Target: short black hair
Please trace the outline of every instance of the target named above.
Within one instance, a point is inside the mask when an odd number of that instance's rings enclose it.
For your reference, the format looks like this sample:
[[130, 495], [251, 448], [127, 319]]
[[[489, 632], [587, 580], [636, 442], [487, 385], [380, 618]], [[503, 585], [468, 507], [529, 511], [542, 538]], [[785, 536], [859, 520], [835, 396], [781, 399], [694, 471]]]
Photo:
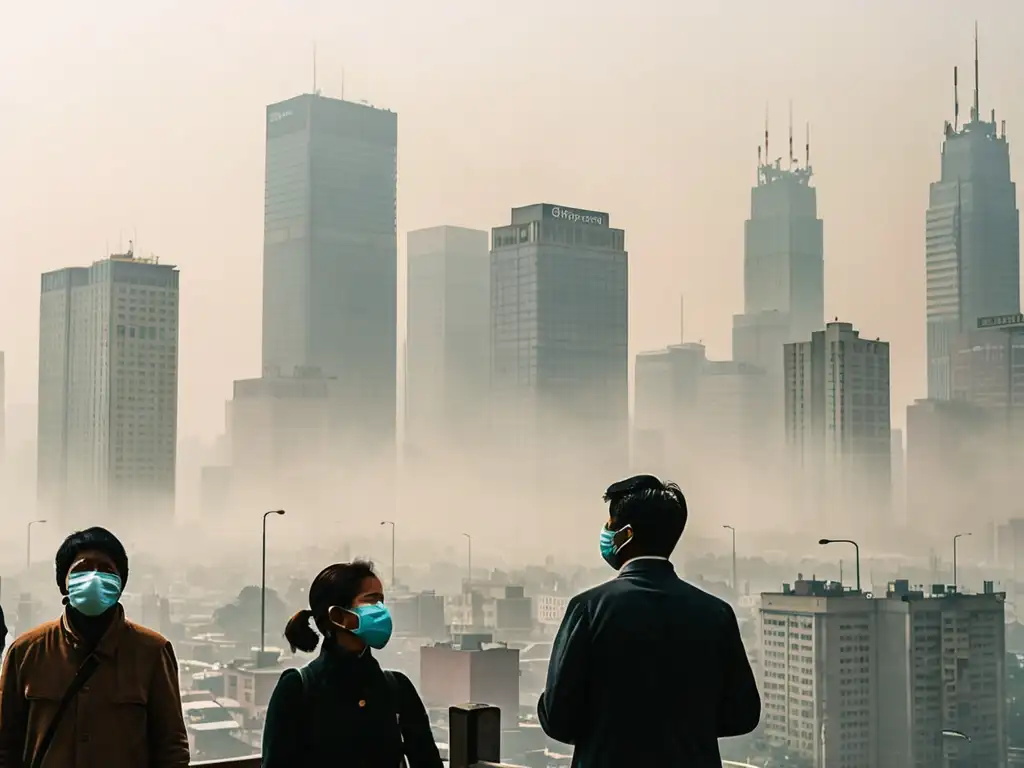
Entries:
[[67, 594], [66, 584], [68, 573], [80, 553], [91, 550], [101, 552], [110, 557], [119, 574], [123, 590], [127, 583], [129, 573], [127, 553], [123, 545], [117, 537], [105, 528], [95, 526], [90, 528], [70, 534], [59, 547], [55, 557], [56, 580], [62, 596]]
[[683, 534], [688, 517], [687, 505], [684, 495], [677, 484], [664, 482], [652, 475], [636, 475], [609, 486], [603, 497], [609, 504], [609, 528], [616, 530], [629, 524], [633, 532], [633, 552], [669, 557]]
[[352, 606], [362, 589], [363, 582], [368, 578], [376, 578], [373, 564], [367, 561], [358, 560], [348, 563], [336, 563], [325, 568], [313, 579], [308, 592], [309, 608], [298, 612], [287, 623], [284, 634], [293, 652], [297, 649], [306, 652], [314, 652], [319, 642], [319, 637], [310, 624], [311, 619], [322, 634], [326, 634], [328, 623], [328, 611], [333, 606], [348, 608]]

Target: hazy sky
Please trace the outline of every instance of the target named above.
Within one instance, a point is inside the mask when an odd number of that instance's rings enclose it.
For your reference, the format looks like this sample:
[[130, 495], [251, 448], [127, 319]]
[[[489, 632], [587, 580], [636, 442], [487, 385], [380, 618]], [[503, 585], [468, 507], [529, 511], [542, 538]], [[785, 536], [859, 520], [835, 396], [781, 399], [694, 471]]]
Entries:
[[[399, 112], [399, 254], [408, 230], [444, 223], [487, 229], [507, 222], [510, 207], [544, 201], [610, 212], [613, 226], [625, 227], [631, 264], [631, 340], [633, 352], [677, 341], [679, 294], [685, 294], [688, 340], [703, 339], [716, 358], [730, 355], [732, 313], [742, 311], [742, 243], [766, 102], [771, 102], [771, 156], [786, 155], [788, 99], [794, 100], [797, 154], [802, 156], [804, 121], [812, 122], [812, 157], [825, 229], [826, 311], [892, 343], [894, 426], [903, 424], [905, 404], [925, 393], [923, 227], [929, 182], [937, 177], [943, 121], [952, 117], [952, 68], [960, 64], [963, 113], [970, 101], [973, 20], [981, 25], [981, 107], [1006, 120], [1012, 150], [1024, 132], [1024, 75], [1018, 63], [1024, 5], [1017, 0], [833, 0], [748, 0], [698, 3], [687, 0], [520, 0], [512, 5], [491, 0], [390, 1], [308, 0], [164, 0], [36, 3], [0, 0], [0, 174], [0, 348], [7, 351], [8, 403], [36, 401], [39, 273], [92, 262], [137, 234], [138, 251], [182, 268], [180, 435], [216, 435], [233, 379], [259, 375], [265, 106], [311, 88], [311, 48], [316, 41], [323, 94], [367, 101]], [[1014, 154], [1014, 179], [1024, 178], [1020, 152]]]

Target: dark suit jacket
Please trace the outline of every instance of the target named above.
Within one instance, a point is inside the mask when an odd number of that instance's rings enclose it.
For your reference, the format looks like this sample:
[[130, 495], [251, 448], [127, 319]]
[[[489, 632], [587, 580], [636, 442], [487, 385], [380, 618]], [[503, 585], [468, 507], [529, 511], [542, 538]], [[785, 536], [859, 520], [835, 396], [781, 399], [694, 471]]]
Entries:
[[754, 677], [745, 653], [734, 612], [727, 603], [679, 579], [669, 561], [645, 558], [628, 562], [615, 579], [577, 595], [570, 602], [553, 646], [545, 688], [537, 707], [543, 731], [559, 742], [575, 745], [573, 768], [676, 768], [722, 768], [717, 739], [752, 732], [759, 722], [761, 704]]

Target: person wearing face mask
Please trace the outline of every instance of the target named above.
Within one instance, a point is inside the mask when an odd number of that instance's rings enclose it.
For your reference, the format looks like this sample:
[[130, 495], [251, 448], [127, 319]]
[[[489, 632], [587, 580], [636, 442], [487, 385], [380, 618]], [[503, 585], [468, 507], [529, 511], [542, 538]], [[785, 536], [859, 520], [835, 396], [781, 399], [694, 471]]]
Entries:
[[371, 652], [385, 647], [392, 634], [392, 619], [384, 601], [383, 586], [370, 563], [359, 561], [329, 565], [312, 582], [308, 594], [310, 608], [294, 614], [284, 630], [291, 649], [311, 653], [320, 645], [320, 655], [303, 668], [284, 671], [268, 704], [262, 740], [262, 768], [290, 768], [341, 765], [363, 768], [443, 768], [424, 705], [411, 681], [398, 671], [383, 671]]
[[583, 768], [636, 768], [640, 766], [686, 766], [690, 768], [721, 768], [717, 739], [753, 732], [760, 719], [761, 700], [732, 608], [725, 602], [679, 579], [669, 559], [688, 521], [686, 501], [679, 487], [650, 475], [638, 475], [610, 486], [604, 494], [610, 514], [599, 535], [599, 552], [607, 564], [618, 572], [617, 578], [572, 597], [553, 644], [545, 687], [538, 704], [539, 724], [552, 739], [574, 746], [572, 766]]
[[109, 531], [96, 527], [71, 534], [58, 549], [55, 559], [56, 579], [65, 607], [61, 617], [20, 635], [10, 646], [0, 673], [0, 768], [60, 768], [65, 765], [80, 768], [184, 768], [189, 764], [189, 745], [181, 707], [176, 659], [169, 642], [163, 636], [127, 620], [119, 600], [128, 578], [128, 558], [122, 543]]

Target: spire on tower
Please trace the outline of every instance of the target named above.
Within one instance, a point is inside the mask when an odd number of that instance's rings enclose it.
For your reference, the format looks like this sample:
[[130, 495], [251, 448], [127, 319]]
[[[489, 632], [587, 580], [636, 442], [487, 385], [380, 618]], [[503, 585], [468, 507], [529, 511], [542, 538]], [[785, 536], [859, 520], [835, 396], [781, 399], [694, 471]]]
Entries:
[[810, 131], [809, 122], [807, 122], [805, 128], [806, 133], [805, 136], [805, 165], [808, 170], [811, 168], [810, 162]]
[[789, 101], [789, 125], [788, 130], [789, 152], [789, 166], [791, 170], [794, 163], [793, 140], [793, 117], [792, 100]]
[[954, 130], [958, 130], [959, 103], [958, 100], [958, 68], [954, 66], [954, 122], [953, 124]]
[[980, 121], [979, 74], [979, 57], [978, 34], [978, 25], [975, 21], [975, 29], [974, 46], [975, 50], [974, 61], [974, 99], [973, 116], [975, 121]]
[[765, 117], [765, 163], [770, 165], [769, 142], [769, 108], [766, 102]]

